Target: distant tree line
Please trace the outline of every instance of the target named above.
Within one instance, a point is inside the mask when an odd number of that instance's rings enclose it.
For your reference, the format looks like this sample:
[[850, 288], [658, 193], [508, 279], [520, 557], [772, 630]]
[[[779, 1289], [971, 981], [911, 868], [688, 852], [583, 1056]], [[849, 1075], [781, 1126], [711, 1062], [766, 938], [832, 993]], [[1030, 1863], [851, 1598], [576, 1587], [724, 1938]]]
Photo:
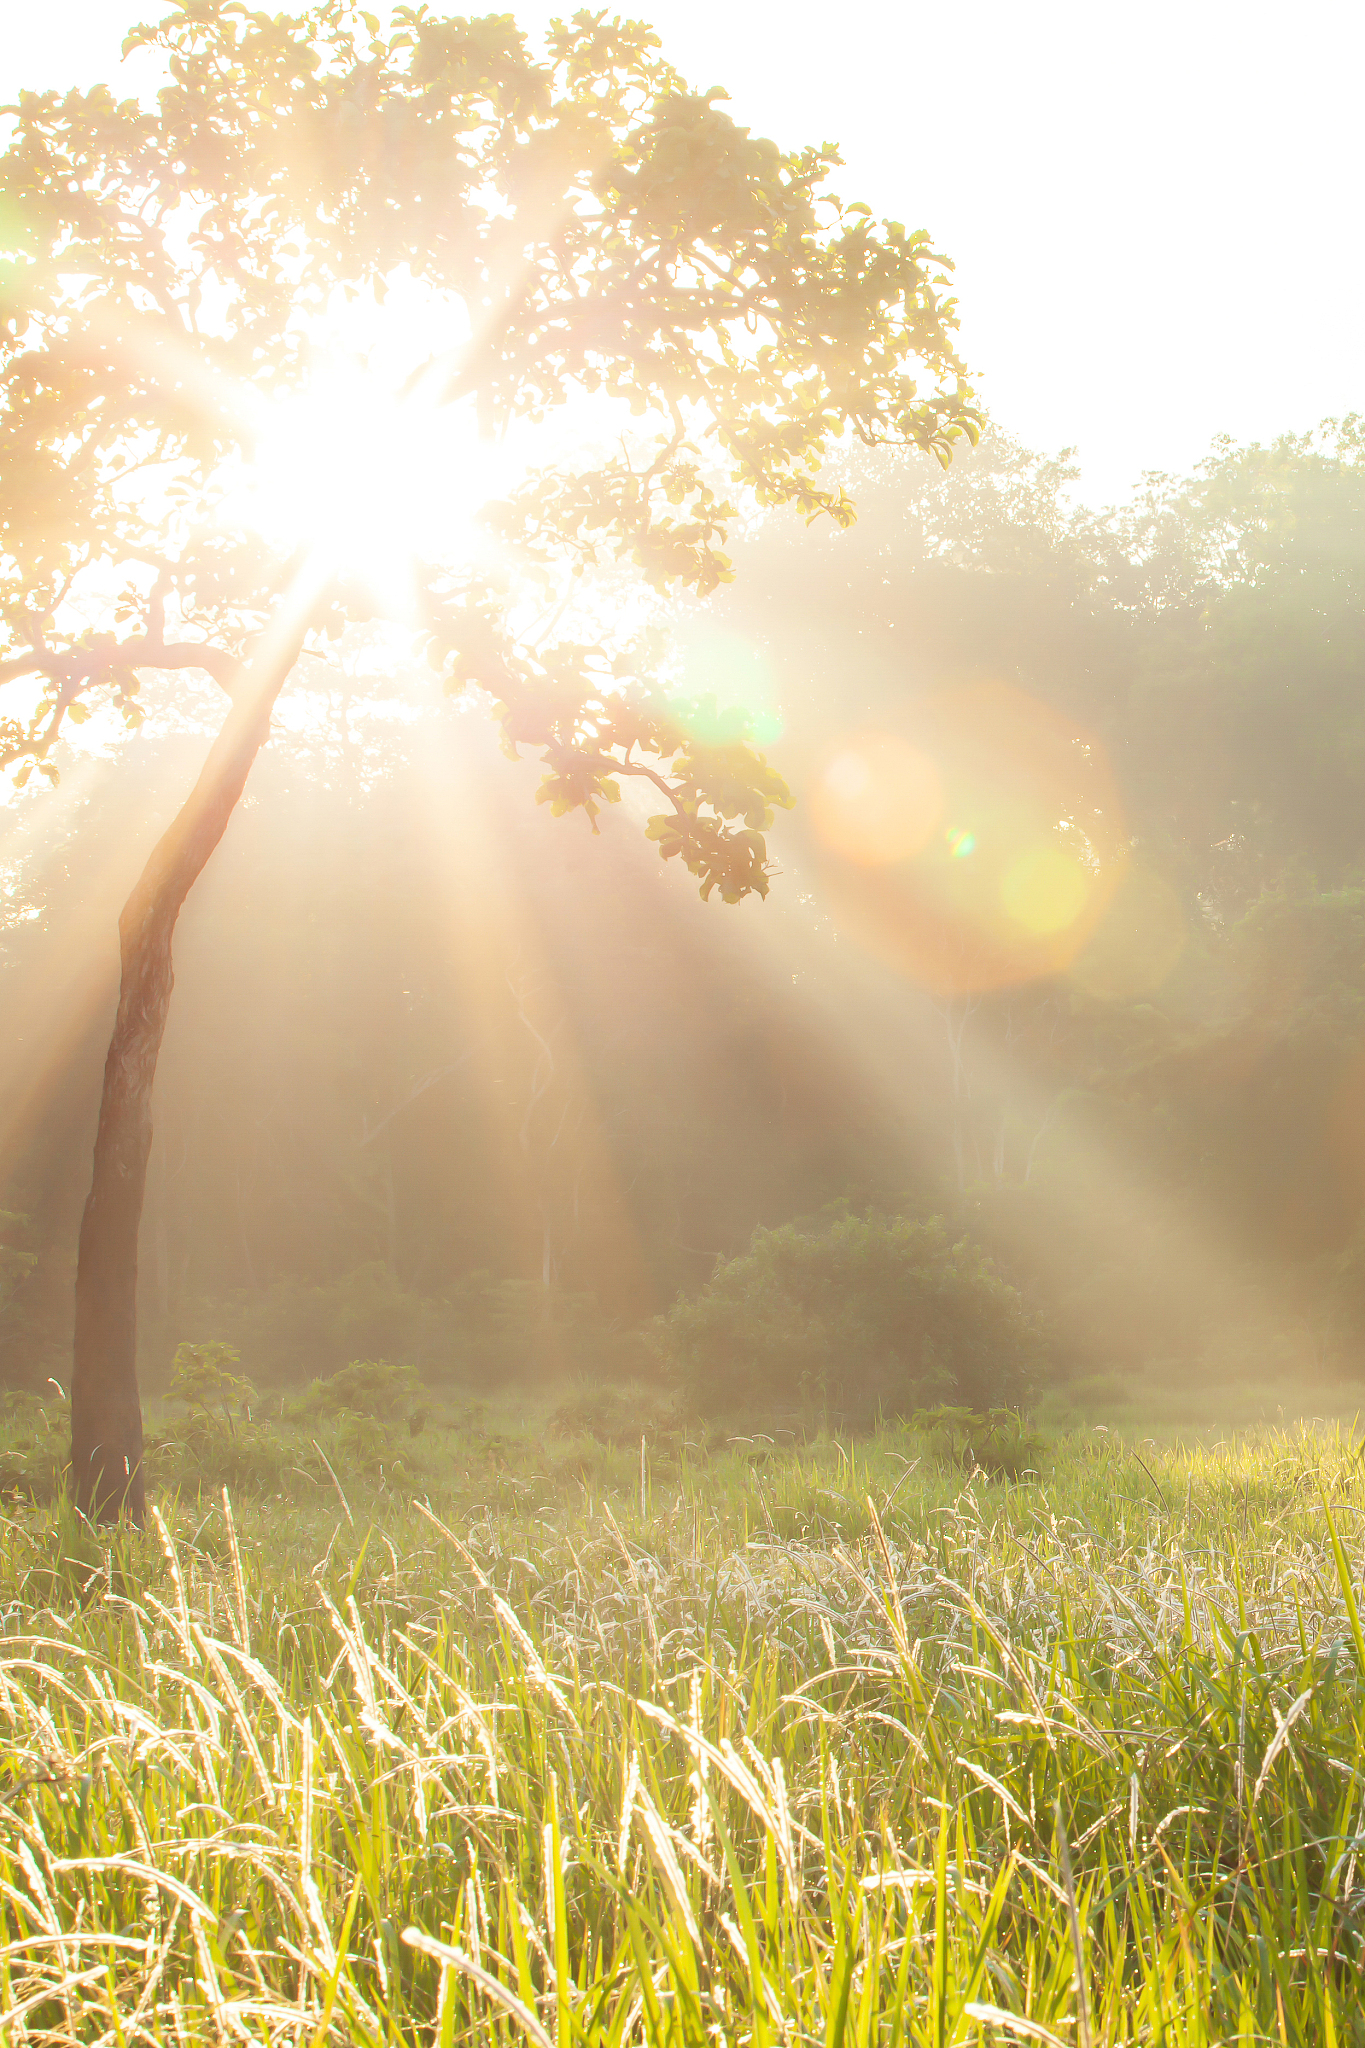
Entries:
[[[774, 843], [790, 886], [717, 921], [607, 817], [595, 847], [518, 806], [517, 774], [457, 711], [434, 714], [402, 766], [346, 677], [312, 729], [265, 758], [260, 803], [241, 816], [181, 926], [177, 1004], [157, 1083], [156, 1138], [142, 1242], [143, 1371], [154, 1388], [180, 1342], [231, 1341], [257, 1383], [300, 1384], [358, 1358], [387, 1357], [460, 1387], [656, 1369], [650, 1319], [701, 1290], [752, 1238], [837, 1203], [970, 1241], [1040, 1321], [1037, 1373], [1128, 1377], [1174, 1359], [1196, 1371], [1354, 1369], [1365, 1315], [1365, 642], [1365, 469], [1360, 428], [1352, 422], [1258, 450], [1220, 446], [1190, 479], [1157, 479], [1110, 517], [1070, 509], [1067, 468], [992, 437], [943, 477], [888, 458], [849, 471], [860, 523], [848, 534], [755, 532], [733, 591], [670, 617], [694, 689], [740, 647], [786, 723], [771, 752], [796, 780], [842, 730], [893, 723], [913, 693], [1000, 674], [1102, 741], [1121, 790], [1135, 870], [1177, 916], [1178, 944], [1141, 986], [1123, 985], [1124, 933], [1144, 904], [1115, 902], [1115, 974], [1064, 975], [989, 992], [924, 993], [848, 941], [826, 901], [806, 804]], [[30, 1385], [64, 1369], [74, 1246], [114, 981], [112, 959], [81, 980], [76, 944], [146, 814], [179, 783], [197, 741], [168, 732], [139, 739], [144, 774], [78, 786], [21, 806], [9, 833], [0, 993], [0, 1335], [5, 1379]], [[697, 1383], [773, 1389], [773, 1345], [718, 1336]], [[823, 1340], [839, 1385], [861, 1354], [843, 1336]], [[819, 1359], [792, 1335], [792, 1375], [819, 1383]]]

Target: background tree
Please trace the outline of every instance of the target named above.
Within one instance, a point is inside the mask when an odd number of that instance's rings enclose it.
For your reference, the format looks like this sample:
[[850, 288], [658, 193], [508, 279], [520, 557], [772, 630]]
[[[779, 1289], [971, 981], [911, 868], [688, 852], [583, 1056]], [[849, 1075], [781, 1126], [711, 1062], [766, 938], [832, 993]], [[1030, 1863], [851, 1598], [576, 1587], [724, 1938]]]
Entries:
[[1019, 1295], [974, 1244], [952, 1241], [942, 1223], [835, 1213], [807, 1223], [757, 1232], [747, 1252], [721, 1264], [694, 1298], [680, 1299], [656, 1327], [655, 1343], [690, 1404], [702, 1413], [775, 1412], [857, 1429], [948, 1400], [979, 1411], [1023, 1402], [1035, 1383], [1043, 1355], [1038, 1331]]
[[[252, 794], [177, 929], [175, 1006], [156, 1076], [156, 1128], [142, 1231], [139, 1372], [160, 1392], [179, 1342], [230, 1341], [271, 1401], [358, 1358], [407, 1363], [446, 1402], [640, 1370], [640, 1326], [768, 1228], [848, 1196], [857, 1211], [946, 1216], [1046, 1313], [1071, 1402], [1107, 1416], [1119, 1386], [1141, 1403], [1209, 1399], [1220, 1375], [1295, 1399], [1313, 1362], [1360, 1370], [1365, 1169], [1361, 824], [1355, 810], [1312, 820], [1303, 764], [1348, 742], [1354, 702], [1288, 640], [1274, 687], [1218, 713], [1260, 778], [1254, 803], [1241, 768], [1231, 784], [1245, 845], [1228, 848], [1221, 806], [1181, 835], [1171, 825], [1186, 779], [1181, 706], [1205, 700], [1218, 607], [1253, 601], [1256, 587], [1207, 572], [1200, 474], [1102, 523], [1059, 503], [1057, 468], [990, 436], [947, 469], [891, 454], [848, 479], [859, 524], [840, 536], [777, 515], [735, 547], [737, 581], [677, 611], [682, 693], [729, 679], [787, 716], [778, 757], [795, 785], [832, 730], [894, 721], [915, 694], [992, 664], [1106, 736], [1159, 927], [1145, 938], [1121, 903], [1096, 939], [1103, 966], [956, 999], [929, 998], [841, 936], [802, 840], [805, 803], [783, 832], [784, 882], [759, 914], [718, 917], [616, 805], [596, 838], [553, 821], [472, 705], [442, 702], [419, 667], [392, 684], [408, 693], [281, 731], [253, 771]], [[185, 677], [150, 682], [135, 774], [112, 761], [6, 806], [0, 826], [0, 1205], [29, 1219], [0, 1235], [37, 1261], [0, 1314], [0, 1372], [11, 1386], [67, 1379], [73, 1265], [110, 1004], [104, 931], [136, 872], [135, 850], [193, 777], [201, 739], [174, 714]], [[1217, 452], [1219, 471], [1281, 472], [1280, 496], [1302, 508], [1293, 545], [1323, 608], [1323, 649], [1356, 631], [1344, 518], [1325, 515], [1352, 486], [1350, 446], [1324, 434], [1273, 449]], [[1299, 703], [1297, 745], [1261, 746], [1256, 732]], [[1195, 659], [1149, 689], [1172, 645], [1174, 613]], [[517, 1007], [517, 989], [556, 1062], [552, 1083]], [[1346, 835], [1336, 870], [1309, 833]], [[559, 1275], [544, 1288], [547, 1216]], [[954, 1095], [949, 1021], [965, 1073]]]
[[[906, 1187], [902, 1120], [887, 1115], [850, 1045], [811, 1014], [783, 956], [808, 916], [785, 883], [762, 911], [763, 934], [701, 902], [685, 874], [660, 862], [617, 806], [595, 839], [526, 802], [524, 770], [501, 758], [491, 728], [461, 707], [432, 702], [415, 725], [368, 719], [364, 777], [344, 775], [315, 731], [280, 737], [256, 765], [250, 805], [235, 822], [177, 931], [175, 1005], [158, 1069], [153, 1146], [141, 1242], [139, 1348], [142, 1383], [157, 1389], [179, 1341], [231, 1340], [261, 1386], [332, 1372], [354, 1357], [409, 1358], [433, 1378], [488, 1393], [537, 1373], [539, 1320], [571, 1312], [543, 1290], [547, 1218], [564, 1296], [596, 1296], [601, 1316], [566, 1336], [560, 1367], [596, 1373], [613, 1367], [612, 1325], [624, 1334], [768, 1223], [854, 1190], [889, 1201]], [[55, 991], [110, 912], [132, 835], [172, 808], [195, 759], [193, 735], [139, 739], [137, 777], [111, 769], [88, 804], [69, 786], [18, 805], [24, 839], [38, 842], [9, 899], [21, 914], [0, 959], [0, 1202], [32, 1214], [26, 1240], [41, 1251], [25, 1331], [0, 1316], [0, 1360], [13, 1376], [66, 1379], [72, 1258], [88, 1173], [87, 1133], [98, 1104], [104, 1010], [66, 1047], [48, 1019], [81, 1007]], [[554, 1076], [517, 1011], [520, 989], [535, 1030], [552, 1041]], [[919, 1086], [932, 1116], [934, 1070], [926, 1061]], [[506, 1310], [515, 1324], [504, 1347], [491, 1323]], [[453, 846], [432, 804], [460, 820]]]
[[[554, 30], [539, 62], [506, 16], [446, 21], [400, 7], [388, 35], [336, 0], [294, 17], [252, 15], [231, 0], [197, 0], [129, 40], [163, 48], [171, 74], [154, 113], [107, 92], [21, 96], [0, 176], [8, 255], [0, 314], [1, 683], [29, 695], [0, 725], [0, 752], [18, 773], [51, 772], [63, 728], [106, 701], [135, 723], [141, 671], [207, 673], [230, 705], [194, 790], [155, 850], [120, 919], [122, 978], [78, 1258], [72, 1407], [75, 1495], [86, 1512], [143, 1511], [136, 1359], [136, 1248], [151, 1136], [151, 1090], [171, 992], [171, 941], [179, 908], [227, 826], [284, 685], [308, 649], [379, 609], [360, 543], [380, 551], [408, 480], [356, 474], [350, 496], [281, 536], [240, 510], [240, 488], [285, 397], [307, 398], [338, 299], [411, 285], [441, 337], [386, 415], [366, 388], [370, 437], [385, 448], [451, 407], [472, 409], [485, 436], [537, 421], [581, 392], [635, 418], [634, 435], [599, 460], [543, 464], [501, 501], [494, 521], [508, 552], [499, 578], [462, 552], [405, 564], [407, 595], [433, 665], [451, 687], [483, 686], [497, 698], [507, 744], [540, 747], [551, 807], [594, 812], [634, 777], [660, 793], [649, 834], [729, 902], [768, 886], [764, 830], [786, 790], [739, 725], [704, 743], [630, 647], [598, 630], [530, 641], [515, 600], [516, 577], [623, 564], [650, 585], [708, 591], [730, 573], [723, 549], [736, 494], [848, 523], [850, 500], [815, 477], [824, 443], [845, 430], [947, 453], [975, 420], [957, 370], [943, 267], [925, 238], [826, 195], [830, 148], [788, 154], [736, 127], [709, 95], [689, 94], [647, 30], [584, 14]], [[327, 422], [345, 450], [360, 432], [356, 400]]]

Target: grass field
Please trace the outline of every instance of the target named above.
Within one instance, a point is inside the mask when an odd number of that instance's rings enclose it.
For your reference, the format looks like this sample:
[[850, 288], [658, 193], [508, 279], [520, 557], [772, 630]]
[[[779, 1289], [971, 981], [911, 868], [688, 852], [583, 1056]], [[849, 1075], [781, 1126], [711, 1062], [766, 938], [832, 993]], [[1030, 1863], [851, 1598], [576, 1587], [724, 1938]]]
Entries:
[[1335, 1422], [1253, 1432], [1216, 1446], [1079, 1432], [1053, 1445], [1040, 1480], [1011, 1486], [966, 1476], [910, 1431], [784, 1451], [757, 1442], [660, 1459], [597, 1449], [547, 1468], [534, 1440], [445, 1444], [426, 1507], [396, 1492], [300, 1479], [293, 1497], [256, 1503], [166, 1497], [146, 1533], [103, 1546], [58, 1509], [10, 1505], [1, 1554], [0, 2012], [6, 2040], [636, 2044], [1062, 2041], [1365, 2043], [1361, 1975], [1365, 1882], [1365, 1643], [1358, 1606], [1365, 1472], [1351, 1431]]

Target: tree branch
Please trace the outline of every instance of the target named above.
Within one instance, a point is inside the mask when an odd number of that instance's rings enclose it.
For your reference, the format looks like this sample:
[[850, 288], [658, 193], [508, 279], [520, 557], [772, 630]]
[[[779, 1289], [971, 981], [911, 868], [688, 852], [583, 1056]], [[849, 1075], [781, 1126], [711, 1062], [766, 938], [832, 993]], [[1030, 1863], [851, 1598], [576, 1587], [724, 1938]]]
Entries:
[[174, 670], [201, 668], [232, 699], [244, 666], [239, 659], [223, 650], [199, 642], [164, 644], [156, 634], [93, 651], [75, 650], [61, 655], [40, 647], [0, 664], [0, 685], [28, 674], [42, 674], [59, 685], [68, 702], [83, 689], [114, 671], [147, 667]]
[[685, 804], [662, 774], [644, 764], [627, 760], [618, 761], [609, 756], [602, 756], [604, 770], [613, 774], [623, 774], [646, 778], [653, 782], [669, 800], [680, 817], [690, 816]]
[[392, 1121], [419, 1099], [429, 1089], [448, 1076], [459, 1070], [471, 1057], [475, 1048], [470, 1048], [456, 1060], [430, 1073], [411, 1089], [410, 1093], [372, 1127], [364, 1124], [360, 1145], [362, 1149], [372, 1143], [387, 1127]]

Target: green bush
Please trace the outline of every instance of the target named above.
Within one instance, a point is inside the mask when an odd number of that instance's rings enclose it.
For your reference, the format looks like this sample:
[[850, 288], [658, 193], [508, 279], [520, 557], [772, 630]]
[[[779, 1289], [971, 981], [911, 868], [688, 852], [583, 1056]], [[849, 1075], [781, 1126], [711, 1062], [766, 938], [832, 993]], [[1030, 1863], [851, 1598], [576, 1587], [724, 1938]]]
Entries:
[[9, 1391], [0, 1396], [0, 1495], [12, 1495], [45, 1503], [64, 1491], [68, 1467], [69, 1431], [63, 1405], [25, 1391]]
[[347, 1415], [379, 1419], [389, 1423], [406, 1420], [413, 1435], [420, 1429], [429, 1411], [418, 1405], [418, 1381], [416, 1371], [409, 1366], [392, 1364], [385, 1360], [356, 1360], [326, 1378], [314, 1380], [304, 1395], [285, 1409], [289, 1419], [298, 1421]]
[[[406, 1487], [411, 1475], [404, 1454], [404, 1440], [385, 1422], [372, 1415], [349, 1411], [338, 1416], [331, 1443], [317, 1447], [325, 1451], [338, 1477], [346, 1484], [359, 1477], [369, 1481], [384, 1480], [391, 1486]], [[414, 1435], [410, 1418], [407, 1436]]]
[[1027, 1398], [1042, 1368], [1042, 1347], [1035, 1319], [979, 1247], [964, 1239], [952, 1240], [942, 1222], [842, 1214], [756, 1233], [748, 1252], [720, 1266], [698, 1296], [681, 1298], [655, 1326], [656, 1349], [699, 1413], [787, 1413], [848, 1428], [949, 1399], [977, 1411], [1016, 1405]]
[[638, 1447], [643, 1436], [655, 1440], [675, 1428], [677, 1419], [668, 1402], [662, 1401], [654, 1390], [638, 1386], [619, 1388], [583, 1381], [555, 1408], [549, 1420], [552, 1431], [560, 1437], [588, 1436], [605, 1445]]
[[243, 1419], [234, 1423], [211, 1408], [202, 1405], [183, 1418], [148, 1428], [145, 1440], [145, 1474], [152, 1496], [177, 1493], [189, 1498], [217, 1497], [225, 1485], [234, 1498], [251, 1498], [296, 1491], [300, 1447], [269, 1424]]
[[379, 1357], [413, 1369], [428, 1384], [492, 1392], [511, 1386], [561, 1381], [575, 1373], [624, 1378], [638, 1373], [643, 1362], [639, 1339], [604, 1316], [591, 1297], [476, 1271], [461, 1276], [439, 1297], [420, 1294], [406, 1287], [386, 1264], [374, 1261], [326, 1284], [285, 1277], [266, 1287], [183, 1303], [170, 1321], [148, 1336], [149, 1378], [159, 1379], [175, 1344], [185, 1335], [194, 1340], [226, 1337], [245, 1361], [258, 1386], [281, 1390], [333, 1375], [350, 1360]]
[[1028, 1427], [1016, 1411], [1006, 1408], [992, 1409], [983, 1414], [964, 1407], [941, 1405], [914, 1416], [915, 1425], [925, 1431], [936, 1454], [972, 1472], [978, 1469], [995, 1478], [1013, 1481], [1040, 1474], [1046, 1451], [1044, 1439]]
[[173, 1361], [172, 1377], [165, 1396], [168, 1401], [182, 1402], [193, 1410], [217, 1411], [230, 1425], [233, 1406], [245, 1416], [256, 1391], [250, 1381], [230, 1370], [239, 1364], [239, 1355], [233, 1346], [219, 1342], [198, 1343], [181, 1343]]

